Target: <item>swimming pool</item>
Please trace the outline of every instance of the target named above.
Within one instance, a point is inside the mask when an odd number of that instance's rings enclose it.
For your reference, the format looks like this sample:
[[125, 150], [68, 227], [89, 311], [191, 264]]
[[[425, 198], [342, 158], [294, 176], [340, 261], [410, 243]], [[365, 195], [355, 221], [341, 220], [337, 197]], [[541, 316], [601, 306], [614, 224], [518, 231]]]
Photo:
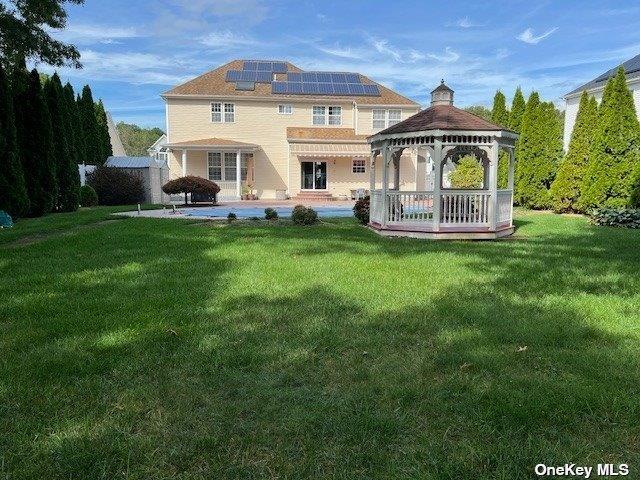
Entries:
[[[192, 216], [216, 218], [227, 218], [228, 213], [235, 213], [237, 217], [245, 219], [255, 217], [264, 218], [265, 212], [265, 207], [254, 207], [248, 206], [244, 207], [220, 206], [212, 207], [186, 208], [180, 210], [185, 216]], [[337, 205], [335, 206], [325, 206], [311, 207], [317, 212], [319, 217], [349, 217], [353, 216], [352, 206], [348, 205]], [[294, 207], [282, 206], [274, 206], [273, 209], [277, 212], [279, 217], [290, 217]]]

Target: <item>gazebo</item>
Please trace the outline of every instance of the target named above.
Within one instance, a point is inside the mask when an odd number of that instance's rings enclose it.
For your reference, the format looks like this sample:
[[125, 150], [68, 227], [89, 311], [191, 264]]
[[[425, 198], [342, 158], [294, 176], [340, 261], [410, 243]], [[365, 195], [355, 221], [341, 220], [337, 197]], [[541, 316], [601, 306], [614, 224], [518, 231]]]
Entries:
[[[513, 234], [512, 213], [516, 133], [501, 126], [453, 106], [454, 91], [445, 85], [444, 81], [431, 93], [432, 99], [430, 107], [368, 138], [371, 148], [370, 171], [370, 227], [381, 235], [439, 239], [493, 239]], [[400, 191], [400, 159], [405, 149], [411, 149], [429, 159], [426, 173], [432, 180], [433, 187], [423, 191]], [[457, 188], [448, 181], [449, 173], [456, 169], [461, 159], [473, 156], [482, 170], [482, 182], [474, 188]], [[508, 153], [508, 179], [506, 188], [498, 190], [498, 165], [501, 150]], [[376, 164], [382, 162], [382, 175], [381, 188], [376, 189]]]

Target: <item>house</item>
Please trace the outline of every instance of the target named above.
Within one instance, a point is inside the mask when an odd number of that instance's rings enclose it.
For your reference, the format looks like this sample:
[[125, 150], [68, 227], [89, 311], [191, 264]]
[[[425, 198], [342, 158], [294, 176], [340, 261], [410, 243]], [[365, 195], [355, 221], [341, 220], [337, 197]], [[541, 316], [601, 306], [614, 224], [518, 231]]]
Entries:
[[166, 161], [151, 157], [113, 156], [109, 156], [104, 166], [122, 169], [142, 179], [145, 192], [145, 202], [154, 204], [165, 203], [169, 202], [169, 196], [162, 191], [162, 187], [169, 179], [169, 170]]
[[[565, 113], [564, 136], [563, 142], [565, 151], [568, 149], [578, 110], [581, 93], [586, 90], [589, 94], [594, 96], [599, 104], [602, 99], [604, 88], [609, 78], [614, 77], [619, 67], [618, 65], [587, 83], [575, 89], [564, 96], [566, 108]], [[622, 66], [625, 70], [627, 79], [627, 84], [633, 95], [636, 112], [640, 119], [640, 54], [623, 63]]]
[[[288, 197], [303, 199], [321, 199], [350, 198], [360, 189], [368, 190], [370, 148], [366, 138], [419, 112], [419, 104], [358, 73], [305, 71], [288, 62], [279, 61], [235, 60], [161, 94], [165, 104], [168, 159], [171, 177], [195, 175], [214, 180], [221, 188], [220, 198], [237, 199], [247, 187], [263, 199], [282, 199]], [[402, 189], [416, 189], [418, 178], [418, 155], [409, 151], [401, 160], [403, 166]]]
[[167, 134], [162, 134], [147, 150], [149, 156], [164, 163], [168, 162], [167, 141]]

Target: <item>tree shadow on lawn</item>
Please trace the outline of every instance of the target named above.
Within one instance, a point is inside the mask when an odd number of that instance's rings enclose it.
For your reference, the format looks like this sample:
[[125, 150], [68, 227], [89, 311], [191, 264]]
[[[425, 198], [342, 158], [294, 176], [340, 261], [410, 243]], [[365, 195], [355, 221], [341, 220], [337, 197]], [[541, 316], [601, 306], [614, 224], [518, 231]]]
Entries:
[[[273, 239], [302, 241], [286, 247], [313, 258], [329, 253], [303, 253], [303, 244], [324, 241], [305, 229], [218, 229], [215, 234], [204, 229], [177, 230], [173, 227], [145, 222], [133, 231], [117, 224], [96, 239], [79, 236], [73, 252], [37, 247], [24, 265], [13, 264], [17, 280], [51, 250], [57, 254], [31, 290], [0, 311], [9, 324], [3, 369], [11, 380], [1, 388], [4, 462], [8, 473], [27, 478], [207, 477], [224, 478], [530, 478], [535, 463], [620, 461], [637, 465], [639, 371], [636, 337], [607, 325], [606, 312], [581, 310], [581, 305], [553, 295], [571, 291], [575, 298], [608, 292], [628, 308], [632, 289], [638, 286], [637, 258], [610, 240], [566, 238], [490, 244], [391, 242], [363, 231], [340, 244], [350, 255], [391, 255], [401, 271], [404, 260], [439, 254], [463, 255], [464, 266], [489, 281], [454, 284], [431, 295], [426, 275], [424, 296], [401, 306], [371, 307], [365, 295], [341, 293], [318, 277], [305, 288], [278, 295], [235, 291], [228, 286], [245, 260], [225, 256], [223, 246], [250, 236], [256, 248], [269, 248]], [[101, 243], [113, 246], [113, 256], [86, 254]], [[621, 307], [613, 323], [638, 315]], [[32, 293], [54, 280], [43, 300]]]

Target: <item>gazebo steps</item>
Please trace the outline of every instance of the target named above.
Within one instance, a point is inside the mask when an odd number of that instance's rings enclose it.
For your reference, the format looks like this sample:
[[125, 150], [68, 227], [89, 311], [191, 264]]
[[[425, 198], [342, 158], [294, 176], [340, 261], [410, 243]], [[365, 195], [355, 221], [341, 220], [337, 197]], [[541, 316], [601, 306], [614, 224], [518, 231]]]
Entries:
[[330, 201], [334, 201], [337, 199], [330, 192], [326, 192], [322, 191], [321, 192], [307, 191], [300, 191], [296, 196], [292, 197], [293, 200], [306, 201], [314, 201], [323, 202]]

